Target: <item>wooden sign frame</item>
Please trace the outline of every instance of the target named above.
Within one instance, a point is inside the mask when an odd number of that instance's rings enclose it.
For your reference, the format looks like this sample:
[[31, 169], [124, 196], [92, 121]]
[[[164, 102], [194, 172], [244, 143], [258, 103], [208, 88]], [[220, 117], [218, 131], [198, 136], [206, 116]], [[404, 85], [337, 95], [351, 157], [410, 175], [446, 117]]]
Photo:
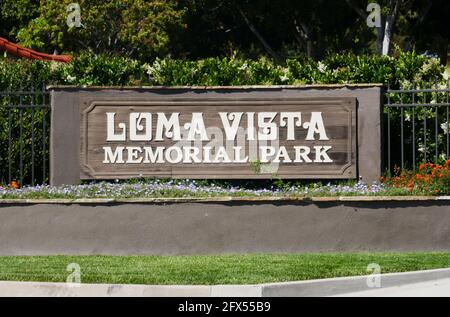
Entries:
[[[171, 96], [163, 96], [146, 100], [129, 100], [96, 98], [80, 99], [80, 175], [80, 179], [119, 179], [139, 177], [160, 177], [210, 179], [264, 179], [276, 177], [291, 179], [348, 179], [357, 177], [357, 99], [351, 97], [297, 98], [285, 98], [266, 96], [247, 98], [202, 97], [194, 98], [182, 98]], [[162, 111], [166, 113], [181, 112], [186, 117], [195, 112], [205, 114], [205, 126], [221, 127], [218, 113], [222, 111], [233, 112], [301, 112], [306, 121], [312, 112], [321, 112], [329, 140], [304, 141], [300, 139], [288, 142], [280, 138], [279, 146], [295, 146], [296, 142], [305, 146], [331, 146], [330, 157], [337, 158], [331, 163], [281, 163], [277, 164], [261, 163], [255, 168], [259, 161], [250, 161], [246, 163], [223, 163], [213, 164], [209, 163], [175, 164], [167, 163], [155, 164], [102, 164], [102, 147], [107, 145], [120, 146], [156, 146], [158, 141], [140, 142], [128, 141], [106, 142], [106, 112], [115, 112], [119, 123], [128, 113], [135, 112], [142, 113], [146, 112], [155, 114]], [[296, 133], [303, 138], [306, 131], [300, 127], [303, 132]], [[159, 143], [169, 146], [170, 140]], [[284, 128], [278, 127], [280, 132]]]

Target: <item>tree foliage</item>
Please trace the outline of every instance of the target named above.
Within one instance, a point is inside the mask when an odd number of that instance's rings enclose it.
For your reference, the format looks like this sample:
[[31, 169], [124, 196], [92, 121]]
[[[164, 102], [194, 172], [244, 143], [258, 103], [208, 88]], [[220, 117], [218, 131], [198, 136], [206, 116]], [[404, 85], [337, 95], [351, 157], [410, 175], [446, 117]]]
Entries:
[[[50, 53], [57, 51], [78, 52], [85, 49], [96, 53], [110, 52], [150, 62], [156, 57], [171, 57], [194, 59], [218, 56], [230, 56], [236, 53], [243, 57], [258, 58], [264, 54], [279, 62], [287, 58], [307, 56], [319, 60], [331, 53], [348, 52], [359, 54], [373, 53], [395, 55], [399, 51], [415, 51], [423, 53], [438, 54], [446, 64], [450, 35], [447, 21], [450, 14], [450, 2], [446, 0], [347, 0], [343, 1], [323, 0], [168, 0], [59, 0], [3, 0], [0, 15], [1, 25], [0, 34], [26, 46]], [[68, 14], [67, 5], [73, 2], [80, 3], [82, 27], [69, 27], [66, 22]], [[381, 27], [371, 27], [367, 26], [368, 6], [371, 2], [381, 5]]]
[[39, 15], [39, 0], [0, 0], [0, 36], [7, 37], [15, 37], [20, 29], [28, 25], [29, 21], [35, 18]]
[[[181, 0], [181, 7], [186, 8], [186, 17], [188, 28], [183, 44], [185, 55], [199, 57], [222, 54], [227, 55], [234, 51], [240, 51], [243, 55], [252, 57], [264, 54], [274, 58], [304, 55], [318, 59], [322, 58], [329, 53], [347, 51], [355, 53], [383, 53], [383, 48], [386, 53], [394, 54], [396, 46], [406, 50], [424, 51], [429, 46], [444, 59], [447, 57], [443, 47], [448, 47], [449, 37], [446, 17], [450, 16], [450, 3], [445, 0], [350, 0], [342, 1], [320, 0], [307, 0], [303, 1], [287, 0], [274, 1], [266, 0]], [[381, 28], [368, 27], [367, 22], [368, 13], [367, 8], [372, 1], [381, 5]]]
[[40, 15], [29, 22], [27, 26], [19, 31], [17, 37], [22, 45], [45, 51], [76, 51], [87, 49], [97, 53], [107, 51], [119, 53], [129, 56], [141, 58], [150, 58], [168, 53], [171, 37], [171, 33], [181, 26], [182, 10], [175, 9], [175, 1], [153, 0], [149, 1], [141, 0], [104, 0], [100, 1], [88, 0], [78, 0], [81, 10], [81, 27], [69, 27], [67, 20], [68, 15], [67, 7], [73, 0], [51, 1], [41, 1], [40, 8]]

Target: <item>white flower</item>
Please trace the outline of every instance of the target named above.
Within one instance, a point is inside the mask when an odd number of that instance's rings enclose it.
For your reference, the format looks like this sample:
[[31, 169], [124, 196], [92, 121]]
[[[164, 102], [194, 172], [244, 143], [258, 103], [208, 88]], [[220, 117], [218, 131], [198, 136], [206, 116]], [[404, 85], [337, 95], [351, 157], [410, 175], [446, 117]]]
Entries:
[[324, 73], [326, 69], [326, 65], [321, 62], [318, 63], [318, 68], [319, 72], [320, 72]]
[[247, 62], [243, 62], [245, 63], [238, 67], [239, 70], [244, 71], [248, 69], [248, 65]]
[[447, 68], [443, 74], [443, 76], [444, 80], [448, 81], [450, 77], [450, 74], [448, 69]]
[[[422, 74], [419, 72], [414, 75], [414, 79], [413, 81], [417, 83], [421, 82], [422, 80]], [[417, 89], [420, 89], [420, 87], [417, 87]]]
[[148, 75], [151, 76], [156, 73], [159, 73], [162, 69], [162, 67], [166, 65], [165, 60], [156, 59], [152, 65], [145, 64], [144, 66]]
[[68, 75], [66, 79], [68, 82], [72, 82], [76, 80], [76, 77], [74, 76]]
[[411, 114], [409, 113], [405, 113], [405, 121], [411, 121]]
[[401, 82], [400, 84], [402, 89], [408, 89], [412, 86], [411, 82], [406, 79], [402, 81]]
[[155, 72], [155, 68], [154, 68], [151, 66], [147, 64], [148, 65], [143, 66], [146, 68], [144, 68], [147, 74], [150, 76]]
[[443, 123], [440, 125], [445, 134], [448, 134], [449, 132], [450, 123], [448, 122], [444, 122], [446, 123]]
[[285, 74], [281, 76], [280, 75], [280, 79], [283, 83], [284, 82], [289, 80], [289, 77]]
[[52, 71], [53, 71], [57, 70], [60, 66], [61, 63], [55, 61], [51, 61], [50, 63], [50, 67]]
[[283, 82], [288, 81], [289, 79], [288, 75], [289, 71], [289, 69], [287, 68], [283, 68], [283, 75], [280, 76], [280, 80]]

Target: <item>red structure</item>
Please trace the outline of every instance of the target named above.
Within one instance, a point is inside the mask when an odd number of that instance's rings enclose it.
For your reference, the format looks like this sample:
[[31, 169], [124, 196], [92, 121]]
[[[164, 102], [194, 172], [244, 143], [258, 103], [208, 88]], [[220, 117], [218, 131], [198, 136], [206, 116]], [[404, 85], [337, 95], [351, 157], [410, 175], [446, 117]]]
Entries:
[[11, 42], [5, 39], [0, 37], [0, 50], [4, 50], [12, 55], [25, 58], [32, 59], [47, 61], [53, 61], [62, 62], [66, 63], [70, 61], [72, 57], [69, 55], [52, 55], [39, 52], [21, 46]]

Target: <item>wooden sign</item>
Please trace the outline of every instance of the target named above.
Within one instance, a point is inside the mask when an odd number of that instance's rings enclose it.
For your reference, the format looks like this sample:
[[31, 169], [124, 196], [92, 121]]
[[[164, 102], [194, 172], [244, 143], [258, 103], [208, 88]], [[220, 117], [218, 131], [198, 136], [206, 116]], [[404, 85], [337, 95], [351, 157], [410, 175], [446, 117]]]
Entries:
[[243, 98], [162, 98], [147, 100], [90, 100], [89, 104], [81, 110], [81, 120], [80, 179], [106, 179], [144, 177], [201, 178], [235, 179], [266, 178], [314, 179], [356, 178], [356, 120], [357, 116], [356, 98]]

